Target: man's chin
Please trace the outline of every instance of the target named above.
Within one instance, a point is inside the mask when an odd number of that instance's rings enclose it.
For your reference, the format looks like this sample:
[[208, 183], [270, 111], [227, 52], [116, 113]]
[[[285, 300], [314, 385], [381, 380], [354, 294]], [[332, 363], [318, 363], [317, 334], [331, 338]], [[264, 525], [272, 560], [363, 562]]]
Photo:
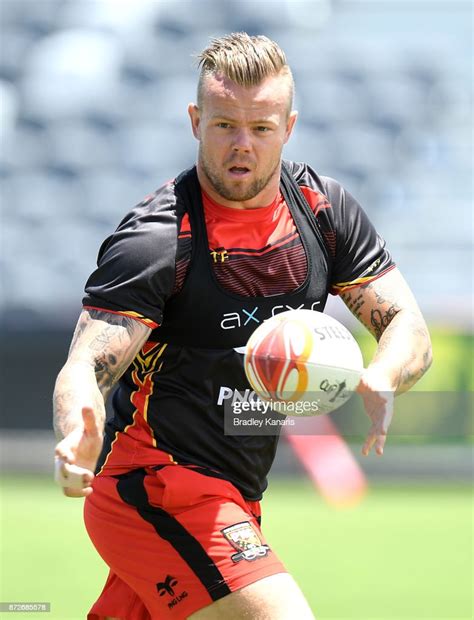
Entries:
[[219, 192], [221, 196], [227, 200], [235, 202], [244, 202], [253, 199], [258, 193], [258, 191], [248, 191], [250, 190], [232, 188], [225, 191], [225, 193]]
[[236, 180], [230, 183], [213, 184], [214, 190], [223, 198], [230, 201], [239, 202], [249, 200], [255, 197], [259, 192], [258, 188], [253, 187], [248, 182]]

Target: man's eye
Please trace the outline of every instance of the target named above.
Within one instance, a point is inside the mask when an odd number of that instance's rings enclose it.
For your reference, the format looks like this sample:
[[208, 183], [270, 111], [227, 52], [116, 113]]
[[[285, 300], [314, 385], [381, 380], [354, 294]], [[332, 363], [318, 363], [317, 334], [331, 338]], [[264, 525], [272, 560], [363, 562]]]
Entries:
[[216, 124], [219, 128], [223, 128], [225, 129], [230, 127], [230, 123], [220, 122]]
[[258, 132], [263, 132], [261, 133], [268, 132], [270, 130], [269, 127], [263, 126], [257, 126], [256, 128]]

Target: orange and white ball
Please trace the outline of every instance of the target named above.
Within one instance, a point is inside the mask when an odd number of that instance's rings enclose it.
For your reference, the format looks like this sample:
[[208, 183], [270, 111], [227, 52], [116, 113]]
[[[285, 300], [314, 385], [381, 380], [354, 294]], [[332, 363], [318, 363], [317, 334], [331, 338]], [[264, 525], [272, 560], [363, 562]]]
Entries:
[[[252, 388], [262, 400], [288, 404], [287, 409], [278, 407], [277, 411], [291, 415], [314, 415], [327, 413], [336, 409], [349, 399], [359, 382], [363, 367], [363, 359], [359, 346], [347, 328], [334, 318], [324, 313], [302, 309], [280, 313], [262, 323], [254, 332], [246, 345], [244, 363], [246, 375]], [[309, 403], [309, 406], [290, 407], [289, 403]]]

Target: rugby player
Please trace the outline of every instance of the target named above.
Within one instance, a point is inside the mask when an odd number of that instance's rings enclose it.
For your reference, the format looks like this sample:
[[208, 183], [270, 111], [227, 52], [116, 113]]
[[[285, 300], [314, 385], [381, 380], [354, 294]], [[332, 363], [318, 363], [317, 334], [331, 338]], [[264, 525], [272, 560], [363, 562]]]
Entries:
[[[424, 373], [431, 363], [430, 337], [416, 302], [380, 237], [355, 199], [336, 180], [318, 175], [307, 163], [282, 162], [282, 148], [290, 137], [298, 115], [293, 109], [293, 78], [282, 49], [269, 38], [238, 33], [216, 39], [201, 53], [197, 103], [188, 107], [192, 130], [199, 143], [197, 165], [156, 190], [130, 211], [100, 249], [97, 269], [91, 274], [67, 362], [58, 376], [54, 396], [57, 478], [68, 497], [85, 497], [85, 522], [90, 538], [110, 569], [108, 580], [87, 618], [135, 620], [244, 618], [282, 620], [314, 618], [302, 593], [262, 533], [260, 503], [279, 436], [225, 436], [223, 425], [225, 395], [248, 388], [239, 351], [262, 320], [285, 309], [301, 307], [323, 311], [328, 294], [338, 294], [378, 341], [377, 351], [358, 386], [372, 424], [362, 450], [382, 455], [393, 410], [393, 394], [408, 390]], [[113, 400], [114, 418], [105, 422], [105, 399], [118, 381]]]

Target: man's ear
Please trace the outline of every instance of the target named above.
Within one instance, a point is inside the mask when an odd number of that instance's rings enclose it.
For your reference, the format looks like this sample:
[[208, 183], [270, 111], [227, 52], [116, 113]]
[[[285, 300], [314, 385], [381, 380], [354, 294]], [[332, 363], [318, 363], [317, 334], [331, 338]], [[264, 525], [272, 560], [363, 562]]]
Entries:
[[286, 130], [285, 139], [284, 143], [286, 144], [288, 141], [291, 135], [298, 116], [298, 112], [294, 109], [289, 115], [287, 122]]
[[200, 123], [200, 117], [201, 113], [197, 105], [191, 102], [188, 106], [188, 113], [191, 121], [192, 131], [194, 136], [197, 140], [201, 140]]

